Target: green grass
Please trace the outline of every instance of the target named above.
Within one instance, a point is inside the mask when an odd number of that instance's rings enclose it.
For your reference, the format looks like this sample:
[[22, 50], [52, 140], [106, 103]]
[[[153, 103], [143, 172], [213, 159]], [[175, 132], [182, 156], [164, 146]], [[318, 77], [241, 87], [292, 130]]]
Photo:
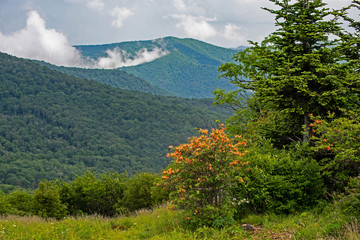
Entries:
[[45, 219], [33, 216], [24, 217], [14, 216], [9, 216], [0, 218], [0, 239], [34, 239], [38, 240], [42, 239], [46, 240], [51, 239], [187, 239], [192, 237], [181, 227], [181, 212], [172, 213], [166, 207], [156, 209], [153, 211], [141, 211], [131, 216], [126, 217], [106, 218], [100, 216], [70, 217], [61, 220]]
[[[240, 220], [233, 226], [219, 230], [206, 227], [199, 228], [194, 231], [189, 231], [183, 223], [184, 216], [182, 212], [176, 211], [172, 212], [166, 207], [160, 207], [152, 211], [148, 210], [142, 210], [130, 216], [121, 216], [114, 218], [106, 218], [98, 216], [72, 217], [65, 218], [61, 220], [45, 219], [33, 216], [22, 217], [16, 216], [0, 217], [0, 240], [34, 239], [38, 240], [45, 239], [69, 239], [73, 240], [80, 239], [141, 239], [164, 240], [205, 239], [251, 239], [255, 240], [266, 239], [327, 239], [331, 240], [338, 239], [360, 239], [360, 223], [356, 218], [346, 222], [343, 218], [334, 217], [334, 214], [319, 213], [316, 211], [312, 211], [289, 215], [285, 215], [265, 214], [261, 215], [251, 214]], [[242, 224], [250, 224], [255, 227], [255, 231], [245, 231]]]

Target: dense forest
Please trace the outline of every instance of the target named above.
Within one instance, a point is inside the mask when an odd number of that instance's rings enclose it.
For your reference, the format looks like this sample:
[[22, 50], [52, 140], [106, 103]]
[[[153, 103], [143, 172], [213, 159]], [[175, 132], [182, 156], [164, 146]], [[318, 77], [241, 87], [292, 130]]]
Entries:
[[118, 89], [91, 81], [78, 78], [50, 69], [34, 62], [13, 57], [2, 53], [0, 59], [0, 123], [0, 183], [34, 189], [41, 180], [61, 178], [65, 180], [73, 179], [75, 175], [91, 170], [100, 173], [107, 171], [112, 171], [133, 173], [144, 171], [151, 171], [158, 172], [168, 164], [165, 156], [169, 145], [180, 143], [195, 132], [194, 127], [210, 128], [216, 125], [215, 120], [224, 120], [229, 114], [226, 110], [211, 107], [211, 100], [192, 100], [173, 97], [164, 97], [143, 93]]
[[155, 48], [159, 48], [169, 53], [153, 61], [134, 66], [120, 68], [124, 71], [146, 80], [155, 86], [172, 93], [178, 96], [190, 98], [206, 98], [213, 97], [213, 91], [219, 88], [228, 90], [235, 89], [231, 84], [224, 81], [219, 80], [218, 67], [223, 63], [232, 61], [232, 57], [238, 50], [222, 48], [193, 39], [181, 39], [173, 37], [165, 37], [165, 38], [149, 41], [128, 42], [100, 45], [86, 45], [76, 46], [84, 56], [94, 59], [106, 56], [106, 50], [117, 48], [124, 50], [133, 55], [138, 51], [145, 48], [150, 51]]
[[174, 95], [166, 91], [154, 86], [147, 81], [133, 75], [120, 70], [98, 69], [73, 68], [67, 67], [61, 67], [49, 64], [44, 62], [39, 62], [42, 64], [52, 69], [69, 74], [70, 75], [94, 81], [112, 86], [117, 88], [150, 93], [157, 95], [163, 95], [167, 96]]

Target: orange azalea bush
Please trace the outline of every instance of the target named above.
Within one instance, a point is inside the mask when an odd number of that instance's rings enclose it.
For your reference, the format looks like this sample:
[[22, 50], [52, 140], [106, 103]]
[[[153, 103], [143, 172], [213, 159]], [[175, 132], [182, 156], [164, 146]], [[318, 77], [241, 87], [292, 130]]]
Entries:
[[171, 145], [172, 152], [168, 154], [168, 157], [173, 158], [173, 162], [168, 167], [162, 174], [163, 183], [164, 187], [170, 189], [170, 198], [173, 204], [172, 208], [176, 207], [185, 210], [187, 213], [186, 220], [194, 226], [200, 226], [204, 225], [217, 227], [221, 227], [232, 223], [233, 219], [233, 210], [231, 207], [231, 198], [229, 189], [238, 181], [244, 181], [237, 173], [248, 163], [241, 160], [244, 153], [242, 150], [246, 144], [246, 140], [239, 136], [231, 138], [226, 135], [224, 126], [220, 124], [220, 129], [212, 129], [211, 133], [203, 129], [199, 130], [200, 136], [190, 138], [189, 143], [173, 148]]

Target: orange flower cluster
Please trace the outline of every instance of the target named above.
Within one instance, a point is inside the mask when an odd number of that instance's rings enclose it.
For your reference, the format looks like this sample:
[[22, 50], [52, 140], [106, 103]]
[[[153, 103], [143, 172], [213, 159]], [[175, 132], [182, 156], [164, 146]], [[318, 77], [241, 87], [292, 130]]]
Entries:
[[226, 135], [224, 126], [221, 124], [219, 129], [212, 129], [210, 133], [207, 129], [199, 129], [199, 136], [190, 138], [188, 143], [182, 144], [176, 147], [170, 146], [171, 152], [166, 155], [175, 161], [166, 169], [162, 173], [162, 178], [164, 183], [172, 192], [172, 197], [176, 204], [188, 204], [194, 206], [194, 202], [198, 198], [212, 191], [203, 191], [206, 189], [221, 185], [227, 185], [232, 179], [233, 174], [248, 163], [240, 160], [246, 151], [241, 151], [246, 145], [246, 141], [242, 136], [237, 135], [232, 138]]

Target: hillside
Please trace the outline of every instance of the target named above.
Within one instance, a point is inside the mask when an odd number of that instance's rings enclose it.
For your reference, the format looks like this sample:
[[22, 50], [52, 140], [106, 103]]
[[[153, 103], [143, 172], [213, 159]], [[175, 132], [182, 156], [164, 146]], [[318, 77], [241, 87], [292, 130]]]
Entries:
[[59, 71], [81, 78], [83, 78], [112, 86], [117, 88], [137, 91], [151, 93], [156, 95], [160, 95], [169, 96], [173, 94], [154, 86], [147, 81], [133, 75], [134, 74], [129, 74], [124, 71], [105, 69], [94, 69], [78, 68], [62, 67], [43, 62], [39, 62], [42, 64], [52, 69]]
[[160, 48], [168, 52], [168, 54], [153, 61], [134, 66], [120, 68], [123, 70], [136, 76], [146, 80], [155, 86], [173, 93], [178, 96], [192, 98], [214, 97], [212, 93], [217, 87], [228, 90], [235, 87], [222, 79], [218, 79], [219, 74], [217, 70], [222, 63], [232, 61], [233, 56], [239, 50], [222, 48], [193, 39], [181, 39], [173, 37], [167, 37], [151, 41], [139, 41], [118, 43], [102, 45], [88, 45], [76, 46], [82, 53], [85, 57], [89, 57], [95, 59], [106, 55], [106, 50], [117, 48], [124, 50], [132, 54], [144, 48], [151, 50], [155, 48]]
[[61, 178], [65, 180], [73, 179], [76, 174], [81, 174], [88, 169], [100, 173], [107, 171], [113, 171], [134, 173], [144, 171], [161, 171], [168, 163], [165, 157], [168, 145], [177, 145], [196, 133], [194, 127], [207, 128], [216, 126], [215, 120], [224, 120], [229, 114], [224, 114], [224, 110], [215, 111], [211, 106], [211, 100], [193, 100], [174, 97], [165, 97], [119, 89], [87, 80], [78, 78], [50, 69], [35, 62], [14, 57], [0, 53], [0, 184], [8, 184], [31, 188], [35, 188], [40, 180]]

